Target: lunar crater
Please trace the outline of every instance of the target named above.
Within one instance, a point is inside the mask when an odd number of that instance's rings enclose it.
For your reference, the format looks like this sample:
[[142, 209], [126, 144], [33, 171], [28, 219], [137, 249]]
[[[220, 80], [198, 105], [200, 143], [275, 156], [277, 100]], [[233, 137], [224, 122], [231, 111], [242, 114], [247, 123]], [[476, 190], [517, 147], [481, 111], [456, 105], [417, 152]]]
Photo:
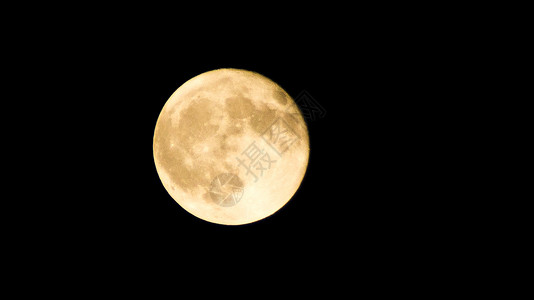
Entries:
[[279, 104], [284, 106], [286, 105], [288, 101], [285, 93], [279, 90], [273, 92], [273, 97]]

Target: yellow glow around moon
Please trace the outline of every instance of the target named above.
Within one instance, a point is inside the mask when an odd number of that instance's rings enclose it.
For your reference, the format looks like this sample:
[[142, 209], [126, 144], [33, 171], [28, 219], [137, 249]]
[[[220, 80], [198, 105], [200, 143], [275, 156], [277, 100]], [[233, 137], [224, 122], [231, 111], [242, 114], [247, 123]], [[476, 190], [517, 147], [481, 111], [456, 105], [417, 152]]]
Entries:
[[309, 140], [307, 128], [303, 118], [293, 99], [279, 86], [269, 79], [257, 73], [236, 69], [218, 69], [201, 74], [191, 79], [178, 88], [165, 104], [159, 116], [155, 129], [153, 146], [155, 166], [164, 187], [174, 200], [187, 211], [197, 217], [210, 222], [228, 225], [239, 225], [257, 221], [273, 214], [286, 204], [298, 189], [306, 170], [309, 156]]

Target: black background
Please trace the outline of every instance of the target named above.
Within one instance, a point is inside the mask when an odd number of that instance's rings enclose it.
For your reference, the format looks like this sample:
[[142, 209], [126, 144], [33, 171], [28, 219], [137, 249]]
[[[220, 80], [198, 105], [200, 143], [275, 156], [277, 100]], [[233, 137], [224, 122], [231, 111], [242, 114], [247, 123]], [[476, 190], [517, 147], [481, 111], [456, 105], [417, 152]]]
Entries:
[[[479, 7], [470, 13], [459, 6], [450, 13], [444, 8], [380, 4], [376, 8], [339, 6], [324, 3], [297, 5], [293, 11], [286, 5], [258, 3], [258, 7], [219, 9], [202, 2], [200, 7], [149, 7], [145, 3], [116, 6], [52, 7], [48, 4], [23, 8], [24, 14], [6, 26], [6, 35], [15, 38], [5, 41], [6, 61], [16, 64], [13, 72], [5, 72], [22, 85], [4, 86], [15, 89], [16, 97], [3, 103], [19, 106], [2, 112], [16, 117], [13, 128], [6, 127], [5, 133], [17, 132], [16, 138], [5, 138], [7, 147], [23, 157], [10, 159], [18, 168], [10, 177], [21, 184], [2, 204], [20, 206], [20, 210], [2, 209], [2, 219], [7, 221], [4, 248], [14, 250], [4, 257], [15, 265], [8, 277], [25, 279], [19, 292], [33, 289], [38, 292], [74, 290], [78, 294], [103, 294], [105, 288], [122, 293], [146, 291], [151, 299], [159, 289], [181, 297], [190, 286], [196, 296], [211, 292], [235, 296], [257, 285], [249, 297], [269, 293], [284, 297], [287, 286], [300, 293], [322, 291], [329, 298], [357, 294], [362, 287], [370, 287], [374, 294], [444, 284], [436, 291], [450, 290], [448, 285], [459, 277], [471, 283], [470, 263], [486, 250], [470, 249], [488, 225], [475, 219], [483, 205], [468, 204], [479, 197], [477, 188], [465, 193], [477, 178], [475, 161], [481, 154], [469, 149], [469, 142], [476, 139], [487, 124], [474, 122], [476, 127], [465, 132], [461, 121], [481, 114], [479, 102], [472, 111], [465, 104], [479, 97], [476, 87], [477, 69], [490, 71], [494, 66], [483, 55], [487, 50], [470, 46], [486, 25], [473, 20], [474, 28], [466, 31], [460, 19], [480, 14]], [[210, 224], [187, 213], [166, 192], [157, 175], [151, 146], [157, 118], [165, 102], [180, 85], [200, 73], [219, 68], [240, 68], [258, 72], [275, 81], [294, 98], [304, 89], [327, 111], [325, 117], [308, 122], [311, 149], [308, 170], [296, 195], [277, 213], [256, 223], [240, 226]]]

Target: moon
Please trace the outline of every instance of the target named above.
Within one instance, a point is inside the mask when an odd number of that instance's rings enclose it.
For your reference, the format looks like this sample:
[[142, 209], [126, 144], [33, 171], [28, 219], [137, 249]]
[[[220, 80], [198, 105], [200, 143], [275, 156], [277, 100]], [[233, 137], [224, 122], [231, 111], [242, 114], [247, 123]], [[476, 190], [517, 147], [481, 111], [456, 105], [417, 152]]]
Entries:
[[300, 111], [291, 96], [273, 81], [258, 73], [239, 69], [218, 69], [203, 73], [187, 81], [175, 91], [165, 104], [158, 118], [154, 132], [153, 147], [154, 161], [158, 176], [169, 195], [186, 211], [199, 218], [209, 222], [227, 225], [240, 225], [255, 222], [274, 214], [288, 202], [299, 188], [307, 168], [310, 148], [307, 126]]

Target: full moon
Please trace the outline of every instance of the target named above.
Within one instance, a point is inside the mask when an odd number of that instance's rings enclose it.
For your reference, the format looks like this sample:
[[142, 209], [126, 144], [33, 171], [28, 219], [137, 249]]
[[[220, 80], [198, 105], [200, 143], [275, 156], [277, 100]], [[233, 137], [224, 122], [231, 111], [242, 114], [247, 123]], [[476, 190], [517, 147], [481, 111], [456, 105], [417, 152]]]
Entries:
[[203, 73], [187, 81], [175, 91], [165, 104], [158, 118], [155, 129], [153, 143], [154, 162], [161, 182], [169, 194], [180, 206], [193, 215], [209, 222], [227, 225], [238, 225], [250, 223], [263, 219], [275, 213], [291, 199], [300, 185], [307, 168], [310, 148], [307, 127], [300, 111], [291, 97], [278, 84], [255, 72], [237, 69], [219, 69]]

